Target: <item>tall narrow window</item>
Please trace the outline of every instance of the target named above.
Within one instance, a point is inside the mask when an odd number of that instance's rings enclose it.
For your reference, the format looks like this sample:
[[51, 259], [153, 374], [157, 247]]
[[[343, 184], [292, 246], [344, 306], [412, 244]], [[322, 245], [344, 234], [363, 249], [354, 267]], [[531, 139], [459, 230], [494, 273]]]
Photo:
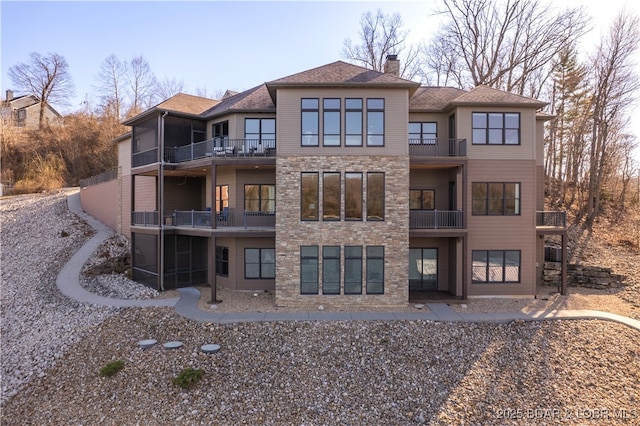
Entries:
[[328, 172], [323, 174], [323, 220], [328, 221], [335, 221], [340, 220], [341, 216], [340, 208], [341, 200], [341, 177], [340, 173]]
[[301, 220], [318, 220], [318, 202], [319, 198], [318, 185], [318, 172], [303, 172], [301, 175]]
[[245, 186], [245, 201], [244, 210], [251, 212], [275, 212], [275, 185], [256, 185], [249, 184]]
[[346, 246], [344, 249], [345, 264], [344, 269], [344, 294], [362, 294], [362, 246]]
[[363, 99], [346, 98], [345, 103], [345, 146], [362, 146], [363, 128]]
[[229, 185], [217, 185], [216, 188], [216, 200], [215, 204], [216, 212], [219, 213], [224, 211], [229, 208]]
[[322, 250], [323, 251], [322, 270], [322, 294], [340, 294], [340, 246], [324, 246]]
[[301, 294], [318, 294], [318, 285], [319, 281], [318, 274], [318, 246], [300, 246], [300, 288]]
[[216, 275], [226, 277], [228, 277], [229, 273], [229, 251], [228, 247], [216, 246]]
[[384, 246], [367, 246], [366, 251], [366, 294], [384, 294]]
[[346, 220], [362, 220], [363, 214], [362, 209], [363, 197], [362, 189], [363, 191], [362, 182], [362, 173], [357, 173], [351, 172], [345, 174], [345, 216]]
[[301, 146], [318, 146], [319, 132], [319, 100], [316, 98], [303, 98], [301, 101], [301, 132], [302, 130], [301, 139]]
[[384, 99], [367, 99], [367, 146], [384, 146]]
[[384, 220], [385, 198], [385, 177], [384, 173], [375, 172], [367, 173], [367, 220], [369, 221]]
[[340, 110], [341, 106], [341, 99], [328, 98], [330, 99], [323, 99], [323, 146], [341, 146], [341, 118], [340, 120], [341, 112]]

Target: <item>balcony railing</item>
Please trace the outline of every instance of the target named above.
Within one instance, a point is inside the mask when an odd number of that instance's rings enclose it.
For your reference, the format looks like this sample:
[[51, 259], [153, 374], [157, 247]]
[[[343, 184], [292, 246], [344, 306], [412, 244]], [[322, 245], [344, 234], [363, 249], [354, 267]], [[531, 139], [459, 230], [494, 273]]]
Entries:
[[[275, 212], [229, 211], [215, 213], [216, 223], [216, 228], [242, 228], [246, 229], [257, 228], [275, 228]], [[211, 220], [212, 216], [211, 211], [175, 211], [165, 214], [164, 224], [168, 226], [196, 228], [211, 228]]]
[[435, 157], [462, 157], [466, 156], [466, 139], [441, 139], [409, 139], [409, 154], [412, 156]]
[[464, 229], [463, 216], [463, 212], [458, 210], [454, 211], [424, 210], [412, 210], [410, 213], [410, 229]]
[[177, 163], [210, 157], [232, 158], [243, 157], [274, 157], [276, 153], [276, 139], [239, 139], [215, 138], [204, 141], [177, 147], [165, 147], [164, 152], [164, 158], [166, 162], [173, 163]]
[[547, 227], [566, 228], [567, 225], [566, 220], [566, 212], [562, 211], [536, 211], [536, 226], [541, 227]]
[[133, 153], [132, 158], [132, 167], [136, 167], [143, 166], [149, 164], [158, 163], [158, 148], [156, 147], [149, 150]]
[[159, 211], [132, 211], [132, 225], [141, 226], [159, 226]]

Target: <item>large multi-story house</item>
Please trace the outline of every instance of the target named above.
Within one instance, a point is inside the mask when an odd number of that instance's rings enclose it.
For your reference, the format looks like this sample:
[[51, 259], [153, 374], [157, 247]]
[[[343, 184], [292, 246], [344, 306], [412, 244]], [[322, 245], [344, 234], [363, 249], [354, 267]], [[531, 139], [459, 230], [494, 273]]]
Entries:
[[240, 93], [229, 93], [218, 101], [180, 94], [125, 122], [133, 131], [120, 139], [121, 183], [125, 196], [121, 209], [132, 214], [123, 228], [131, 238], [133, 278], [159, 289], [205, 284], [240, 290], [272, 290], [279, 306], [322, 304], [384, 306], [407, 304], [411, 295], [435, 290], [454, 298], [495, 295], [533, 296], [542, 275], [545, 233], [565, 234], [564, 214], [543, 211], [543, 124], [550, 116], [540, 112], [544, 102], [482, 86], [467, 91], [444, 87], [427, 87], [398, 77], [399, 61], [390, 55], [383, 73], [339, 61], [266, 83]]

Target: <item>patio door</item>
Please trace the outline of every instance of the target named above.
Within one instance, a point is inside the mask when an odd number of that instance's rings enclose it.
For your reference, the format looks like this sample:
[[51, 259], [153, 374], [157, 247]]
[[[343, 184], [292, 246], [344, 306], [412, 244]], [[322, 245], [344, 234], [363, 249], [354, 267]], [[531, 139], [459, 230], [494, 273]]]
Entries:
[[438, 250], [435, 248], [409, 248], [409, 291], [437, 290], [438, 284]]

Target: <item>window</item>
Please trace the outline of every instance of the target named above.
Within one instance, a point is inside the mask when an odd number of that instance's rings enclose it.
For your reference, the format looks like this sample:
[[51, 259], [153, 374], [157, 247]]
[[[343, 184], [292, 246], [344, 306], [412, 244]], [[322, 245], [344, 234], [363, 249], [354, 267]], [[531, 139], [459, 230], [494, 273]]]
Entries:
[[328, 221], [337, 221], [341, 219], [341, 214], [340, 210], [341, 204], [341, 177], [340, 173], [331, 172], [323, 173], [323, 220]]
[[318, 246], [300, 246], [300, 288], [301, 294], [318, 294]]
[[515, 283], [520, 282], [520, 263], [521, 253], [517, 250], [502, 251], [498, 250], [473, 250], [472, 255], [473, 264], [472, 279], [473, 283]]
[[367, 99], [367, 146], [384, 146], [384, 99]]
[[358, 246], [346, 246], [344, 250], [345, 263], [344, 270], [344, 294], [362, 294], [362, 247]]
[[217, 185], [216, 188], [216, 200], [215, 204], [216, 212], [219, 213], [224, 211], [229, 208], [229, 185]]
[[229, 130], [228, 121], [224, 121], [224, 122], [212, 124], [212, 137], [214, 140], [214, 146], [219, 147], [223, 147], [225, 139], [227, 139], [229, 135]]
[[520, 215], [520, 183], [496, 183], [474, 182], [472, 185], [472, 213], [475, 215]]
[[346, 183], [345, 184], [345, 216], [346, 220], [362, 220], [362, 208], [363, 198], [362, 177], [362, 173], [355, 173], [351, 172], [345, 174]]
[[341, 99], [336, 99], [330, 98], [328, 99], [323, 99], [323, 146], [341, 146]]
[[216, 275], [225, 277], [229, 277], [229, 251], [228, 247], [216, 246]]
[[437, 122], [409, 122], [409, 145], [418, 145], [422, 144], [435, 145], [437, 137]]
[[472, 113], [472, 132], [473, 144], [499, 144], [516, 145], [520, 144], [520, 113]]
[[266, 119], [248, 118], [245, 121], [245, 138], [251, 140], [266, 142], [269, 147], [275, 147], [276, 132], [275, 131], [275, 119], [271, 118]]
[[363, 103], [362, 99], [347, 98], [345, 101], [345, 146], [362, 146], [363, 126]]
[[432, 189], [414, 189], [410, 191], [410, 210], [435, 210], [435, 191]]
[[319, 124], [319, 100], [316, 98], [303, 98], [301, 101], [301, 112], [302, 110], [301, 119], [301, 146], [318, 146]]
[[384, 173], [376, 172], [369, 172], [367, 175], [367, 221], [379, 221], [384, 220], [385, 198], [385, 177]]
[[438, 250], [435, 248], [409, 248], [409, 290], [436, 290], [438, 279]]
[[275, 185], [263, 184], [248, 184], [244, 186], [245, 191], [244, 210], [250, 212], [275, 212]]
[[322, 294], [340, 294], [340, 246], [324, 246], [322, 250], [323, 254], [322, 267], [322, 280], [323, 284], [322, 289]]
[[367, 246], [366, 251], [366, 294], [384, 294], [384, 246]]
[[245, 279], [275, 279], [275, 249], [271, 248], [245, 248]]
[[301, 220], [318, 220], [319, 216], [318, 213], [318, 202], [319, 198], [318, 185], [318, 172], [303, 172], [301, 175]]

